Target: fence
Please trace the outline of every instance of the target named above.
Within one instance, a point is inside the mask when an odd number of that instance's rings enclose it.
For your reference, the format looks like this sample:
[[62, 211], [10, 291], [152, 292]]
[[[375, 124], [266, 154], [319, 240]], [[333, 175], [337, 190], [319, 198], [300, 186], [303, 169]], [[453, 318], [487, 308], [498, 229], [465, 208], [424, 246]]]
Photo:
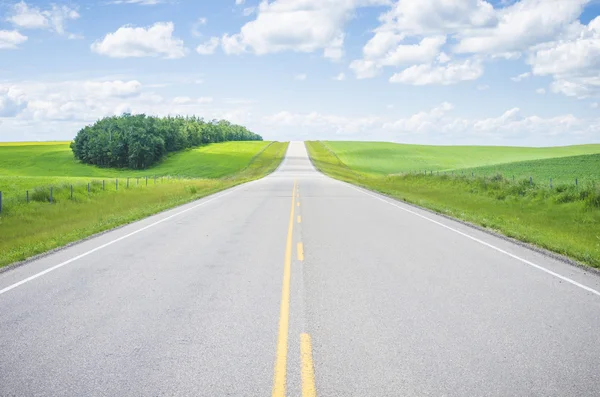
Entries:
[[[178, 181], [191, 179], [180, 176], [148, 176], [106, 179], [94, 179], [87, 183], [65, 184], [40, 187], [25, 190], [20, 193], [13, 191], [8, 194], [0, 190], [0, 214], [10, 206], [21, 204], [29, 204], [32, 202], [44, 202], [50, 204], [56, 204], [58, 192], [62, 197], [73, 201], [82, 198], [88, 198], [95, 194], [110, 191], [119, 192], [119, 182], [121, 179], [121, 190], [133, 188], [145, 187], [162, 183], [166, 181]], [[123, 188], [123, 182], [125, 182], [125, 187]]]

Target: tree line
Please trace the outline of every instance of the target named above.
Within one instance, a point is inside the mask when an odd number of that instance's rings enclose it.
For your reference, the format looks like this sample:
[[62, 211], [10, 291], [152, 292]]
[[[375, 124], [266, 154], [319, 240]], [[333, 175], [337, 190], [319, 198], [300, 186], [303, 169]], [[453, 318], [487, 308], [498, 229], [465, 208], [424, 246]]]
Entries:
[[225, 120], [213, 120], [209, 121], [196, 117], [154, 117], [143, 114], [135, 115], [126, 113], [120, 116], [106, 117], [80, 130], [71, 145], [75, 158], [85, 163], [105, 167], [144, 169], [161, 160], [166, 154], [210, 143], [230, 141], [262, 141], [262, 136], [251, 132], [242, 126], [231, 123]]

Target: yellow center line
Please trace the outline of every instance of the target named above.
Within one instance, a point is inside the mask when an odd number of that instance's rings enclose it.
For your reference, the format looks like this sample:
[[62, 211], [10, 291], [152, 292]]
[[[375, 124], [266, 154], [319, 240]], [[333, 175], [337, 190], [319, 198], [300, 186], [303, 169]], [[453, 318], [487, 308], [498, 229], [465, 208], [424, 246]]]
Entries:
[[302, 242], [298, 242], [297, 245], [297, 256], [299, 261], [303, 261], [304, 259], [303, 243]]
[[300, 215], [298, 215], [297, 218], [297, 223], [301, 223], [302, 221], [302, 219]]
[[294, 185], [292, 193], [292, 199], [287, 237], [284, 264], [284, 269], [282, 287], [282, 295], [280, 309], [280, 314], [277, 345], [275, 368], [274, 369], [274, 377], [272, 393], [272, 397], [285, 397], [286, 385], [287, 358], [288, 342], [289, 318], [290, 294], [291, 265], [292, 253], [292, 242], [294, 219], [294, 209], [296, 185], [296, 181], [294, 181]]
[[300, 336], [301, 360], [301, 369], [302, 391], [302, 397], [316, 397], [316, 392], [313, 361], [312, 354], [311, 338], [309, 334], [303, 332]]

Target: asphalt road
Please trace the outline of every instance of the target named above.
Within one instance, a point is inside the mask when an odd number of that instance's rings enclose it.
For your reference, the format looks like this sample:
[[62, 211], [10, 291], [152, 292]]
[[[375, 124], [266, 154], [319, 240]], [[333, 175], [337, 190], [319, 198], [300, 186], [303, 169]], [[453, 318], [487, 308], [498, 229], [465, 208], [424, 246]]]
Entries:
[[478, 230], [328, 178], [313, 170], [302, 143], [292, 143], [282, 166], [271, 176], [137, 222], [0, 274], [0, 396], [315, 396], [599, 396], [600, 390], [600, 277]]

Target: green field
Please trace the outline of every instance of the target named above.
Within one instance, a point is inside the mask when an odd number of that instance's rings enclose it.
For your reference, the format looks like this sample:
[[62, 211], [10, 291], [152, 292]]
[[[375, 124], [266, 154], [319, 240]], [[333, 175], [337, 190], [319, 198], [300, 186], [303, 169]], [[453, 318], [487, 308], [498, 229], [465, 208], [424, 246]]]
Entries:
[[[398, 153], [382, 158], [381, 147], [394, 148], [394, 144], [387, 145], [366, 143], [308, 142], [307, 147], [311, 158], [316, 167], [327, 175], [457, 218], [470, 222], [573, 258], [594, 267], [600, 267], [600, 184], [592, 184], [589, 180], [599, 180], [598, 155], [570, 157], [510, 164], [488, 168], [517, 174], [517, 170], [524, 170], [544, 178], [563, 169], [561, 178], [568, 182], [574, 173], [590, 177], [586, 186], [560, 185], [550, 189], [546, 181], [529, 184], [529, 180], [513, 181], [502, 177], [489, 178], [444, 174], [425, 175], [420, 173], [399, 174], [400, 169], [407, 169], [407, 164], [416, 163], [414, 154], [411, 159], [399, 157]], [[439, 160], [418, 156], [428, 168], [439, 167], [456, 168], [456, 164], [471, 165], [491, 160], [483, 158], [455, 158], [451, 147], [434, 147], [424, 151], [430, 153], [441, 150], [446, 156]], [[534, 149], [530, 153], [541, 155], [556, 154], [569, 156], [574, 151], [597, 150], [598, 144], [563, 148], [551, 148], [547, 151]], [[520, 154], [512, 156], [502, 147], [495, 159], [522, 158], [529, 150], [517, 150]], [[499, 148], [487, 148], [482, 152], [493, 153]]]
[[[134, 221], [155, 213], [248, 181], [260, 178], [275, 170], [285, 155], [288, 143], [248, 142], [230, 142], [210, 145], [174, 155], [146, 172], [134, 172], [99, 168], [79, 164], [73, 161], [65, 143], [55, 144], [4, 144], [0, 150], [0, 185], [9, 193], [5, 195], [5, 205], [0, 218], [0, 267], [32, 256], [114, 227]], [[197, 178], [158, 178], [156, 184], [151, 178], [147, 187], [143, 177], [138, 185], [137, 175], [181, 175], [186, 173]], [[30, 189], [31, 203], [25, 203], [24, 189]], [[53, 186], [53, 204], [48, 203], [49, 185]], [[70, 197], [70, 184], [74, 184], [74, 196]], [[91, 181], [91, 193], [87, 193], [87, 183]], [[119, 178], [119, 191], [115, 185], [115, 177]], [[126, 177], [131, 177], [129, 189], [126, 184]], [[102, 180], [106, 178], [105, 190], [102, 189]], [[14, 153], [9, 148], [17, 148]]]
[[75, 160], [67, 142], [27, 143], [0, 143], [0, 189], [7, 200], [15, 196], [24, 197], [26, 191], [38, 187], [65, 184], [86, 184], [94, 179], [113, 179], [118, 178], [154, 176], [179, 176], [191, 178], [221, 178], [238, 172], [248, 165], [254, 156], [267, 147], [270, 143], [261, 141], [251, 142], [229, 142], [213, 144], [173, 154], [157, 165], [146, 170], [138, 170], [103, 168], [83, 164]]
[[415, 171], [447, 171], [523, 161], [592, 154], [600, 154], [600, 144], [582, 145], [561, 147], [541, 148], [482, 146], [433, 146], [400, 144], [380, 142], [354, 142], [328, 141], [323, 143], [334, 152], [344, 164], [356, 171], [366, 173], [383, 174], [387, 175]]
[[227, 142], [207, 145], [199, 148], [191, 149], [173, 154], [160, 163], [146, 170], [137, 170], [102, 168], [77, 162], [74, 157], [68, 142], [20, 143], [0, 143], [0, 176], [37, 176], [102, 177], [134, 177], [144, 175], [180, 175], [190, 177], [219, 177], [236, 172], [248, 164], [251, 158], [267, 146], [270, 142], [260, 141], [250, 142]]
[[469, 174], [491, 176], [500, 174], [510, 179], [515, 178], [516, 180], [533, 178], [534, 181], [544, 184], [549, 184], [551, 178], [554, 185], [563, 184], [574, 184], [576, 179], [578, 183], [584, 185], [593, 182], [600, 183], [600, 154], [591, 154], [589, 155], [584, 155], [554, 158], [541, 160], [523, 161], [505, 164], [501, 164], [462, 170], [460, 171]]

